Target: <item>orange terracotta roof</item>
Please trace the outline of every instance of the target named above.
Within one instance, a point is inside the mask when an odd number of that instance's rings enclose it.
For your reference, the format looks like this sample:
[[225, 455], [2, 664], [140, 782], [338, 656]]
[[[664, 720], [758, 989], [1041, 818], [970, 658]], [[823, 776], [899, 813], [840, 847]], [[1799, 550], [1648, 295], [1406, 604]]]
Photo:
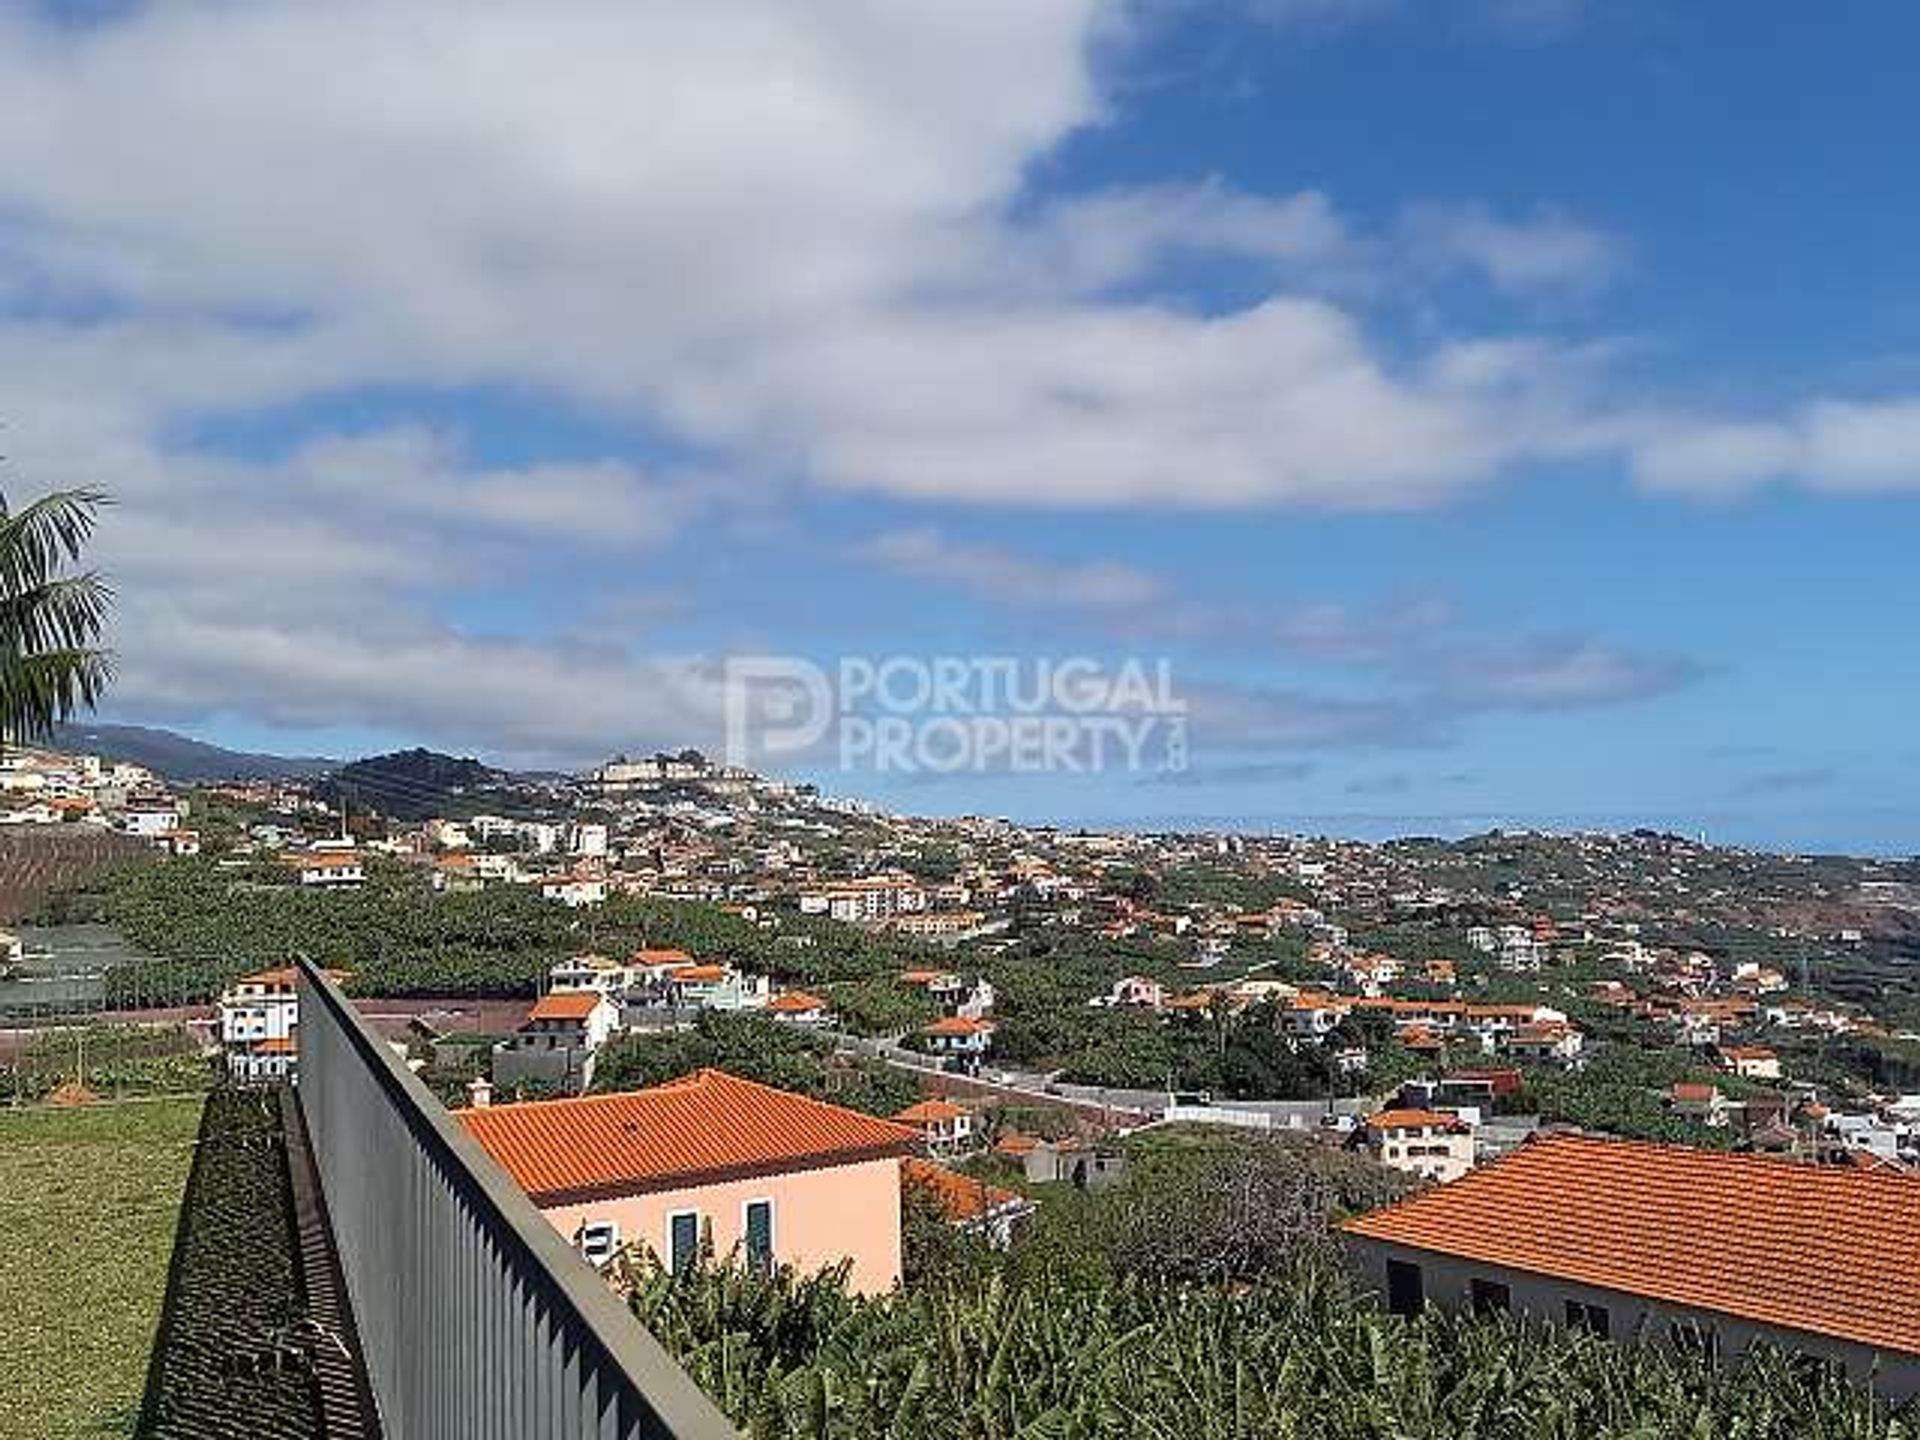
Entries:
[[970, 1114], [965, 1108], [948, 1101], [937, 1099], [929, 1099], [917, 1103], [895, 1114], [892, 1118], [902, 1124], [918, 1125], [933, 1121], [951, 1120]]
[[242, 976], [234, 981], [234, 985], [291, 986], [297, 981], [297, 970], [292, 967], [280, 967]]
[[1717, 1087], [1709, 1082], [1674, 1082], [1670, 1090], [1670, 1096], [1673, 1100], [1683, 1102], [1709, 1102], [1719, 1094]]
[[1564, 1135], [1532, 1144], [1445, 1186], [1347, 1223], [1348, 1233], [1686, 1306], [1907, 1354], [1920, 1354], [1920, 1266], [1913, 1262], [1913, 1237], [1920, 1232], [1920, 1177], [1873, 1169], [1808, 1165], [1778, 1158]]
[[1377, 1130], [1423, 1128], [1439, 1128], [1453, 1130], [1463, 1128], [1463, 1123], [1457, 1116], [1429, 1110], [1404, 1108], [1381, 1111], [1369, 1117], [1366, 1122], [1369, 1127]]
[[735, 1175], [804, 1168], [900, 1154], [918, 1137], [905, 1127], [851, 1110], [706, 1068], [680, 1080], [646, 1090], [460, 1110], [455, 1116], [489, 1153], [536, 1201], [576, 1195], [628, 1193], [695, 1186]]
[[989, 1022], [962, 1016], [945, 1017], [923, 1028], [928, 1035], [961, 1036], [993, 1032], [994, 1026]]
[[802, 1013], [825, 1010], [828, 1004], [822, 999], [805, 992], [789, 991], [775, 997], [769, 1004], [769, 1009], [782, 1013]]
[[669, 972], [668, 979], [681, 983], [699, 983], [722, 980], [727, 974], [725, 966], [715, 963], [699, 963], [677, 967]]
[[1005, 1211], [1032, 1208], [1032, 1202], [1017, 1193], [916, 1157], [901, 1160], [903, 1186], [918, 1190], [935, 1200], [948, 1221], [954, 1224], [964, 1224], [995, 1216]]
[[529, 1014], [528, 1021], [586, 1021], [604, 1001], [604, 997], [594, 991], [579, 992], [557, 992], [541, 997]]
[[993, 1148], [999, 1154], [1010, 1157], [1023, 1157], [1033, 1151], [1040, 1142], [1036, 1137], [1016, 1132], [1007, 1132], [998, 1139]]
[[632, 963], [643, 966], [682, 965], [692, 962], [693, 958], [688, 952], [680, 949], [657, 949], [643, 948], [635, 953]]
[[253, 1053], [268, 1055], [297, 1053], [297, 1039], [290, 1037], [271, 1037], [260, 1040], [253, 1047]]
[[285, 854], [281, 857], [283, 863], [303, 869], [329, 869], [360, 868], [361, 860], [357, 854], [304, 851]]

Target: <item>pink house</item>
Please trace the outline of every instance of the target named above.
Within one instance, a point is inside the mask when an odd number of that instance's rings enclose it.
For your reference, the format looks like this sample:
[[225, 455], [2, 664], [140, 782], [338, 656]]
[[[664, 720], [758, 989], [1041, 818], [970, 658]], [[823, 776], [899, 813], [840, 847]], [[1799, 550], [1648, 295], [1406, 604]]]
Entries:
[[466, 1109], [456, 1116], [566, 1238], [596, 1264], [608, 1263], [623, 1247], [646, 1248], [674, 1269], [690, 1264], [704, 1240], [716, 1253], [759, 1266], [789, 1265], [806, 1274], [851, 1260], [849, 1287], [862, 1294], [893, 1289], [901, 1276], [900, 1161], [918, 1136], [904, 1126], [709, 1069], [648, 1090]]

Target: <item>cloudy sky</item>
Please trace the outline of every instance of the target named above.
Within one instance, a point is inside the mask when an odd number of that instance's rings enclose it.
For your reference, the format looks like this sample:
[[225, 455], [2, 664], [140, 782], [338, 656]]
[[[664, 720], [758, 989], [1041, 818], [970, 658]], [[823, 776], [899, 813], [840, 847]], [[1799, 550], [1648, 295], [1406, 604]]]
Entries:
[[120, 588], [110, 715], [249, 746], [336, 754], [417, 742], [529, 765], [718, 739], [722, 660], [737, 654], [1167, 657], [1191, 706], [1191, 767], [1181, 776], [822, 777], [906, 808], [1100, 819], [1210, 817], [1365, 832], [1591, 820], [1669, 824], [1767, 843], [1920, 849], [1920, 298], [1912, 114], [1920, 15], [1897, 7], [1412, 0], [820, 0], [327, 0], [24, 0], [0, 10], [0, 485], [10, 497], [86, 482], [118, 497], [98, 549]]

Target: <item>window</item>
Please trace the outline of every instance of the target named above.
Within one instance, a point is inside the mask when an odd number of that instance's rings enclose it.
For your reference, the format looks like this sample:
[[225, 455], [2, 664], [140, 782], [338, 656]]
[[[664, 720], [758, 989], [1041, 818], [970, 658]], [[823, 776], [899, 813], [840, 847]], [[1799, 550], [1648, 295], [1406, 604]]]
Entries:
[[1399, 1315], [1415, 1315], [1423, 1308], [1423, 1285], [1421, 1268], [1416, 1264], [1390, 1259], [1386, 1265], [1386, 1273], [1389, 1311]]
[[699, 1215], [695, 1210], [670, 1213], [668, 1224], [669, 1269], [675, 1274], [683, 1274], [691, 1268], [698, 1253], [699, 1239]]
[[1569, 1299], [1565, 1307], [1567, 1325], [1572, 1328], [1587, 1331], [1602, 1338], [1610, 1336], [1610, 1315], [1607, 1307]]
[[1711, 1326], [1697, 1321], [1674, 1321], [1669, 1328], [1669, 1336], [1672, 1347], [1681, 1354], [1700, 1357], [1712, 1364], [1718, 1359], [1718, 1336]]
[[619, 1228], [617, 1222], [589, 1220], [582, 1225], [575, 1236], [575, 1244], [587, 1260], [597, 1266], [602, 1265], [613, 1258], [620, 1245]]
[[1484, 1315], [1508, 1312], [1511, 1302], [1510, 1287], [1503, 1283], [1476, 1277], [1470, 1281], [1469, 1292], [1471, 1308], [1475, 1314]]
[[773, 1202], [769, 1199], [758, 1199], [747, 1202], [744, 1208], [744, 1249], [747, 1267], [756, 1273], [765, 1274], [770, 1272], [773, 1266]]

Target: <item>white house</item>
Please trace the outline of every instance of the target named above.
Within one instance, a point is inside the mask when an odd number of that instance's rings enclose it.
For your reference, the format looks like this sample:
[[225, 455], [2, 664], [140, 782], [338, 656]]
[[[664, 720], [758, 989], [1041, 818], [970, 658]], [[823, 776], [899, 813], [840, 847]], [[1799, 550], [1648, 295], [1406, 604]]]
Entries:
[[[297, 973], [291, 966], [249, 974], [233, 981], [218, 999], [219, 1036], [230, 1076], [238, 1081], [254, 1082], [291, 1078], [297, 1069], [299, 1015]], [[328, 971], [329, 978], [337, 982], [345, 978], [341, 972]]]
[[565, 1091], [582, 1091], [590, 1086], [597, 1052], [619, 1027], [619, 1010], [606, 995], [592, 991], [547, 994], [538, 1001], [514, 1035], [498, 1043], [493, 1050], [493, 1078], [495, 1085], [508, 1086], [527, 1080]]
[[1476, 1155], [1472, 1127], [1458, 1116], [1429, 1110], [1389, 1109], [1369, 1117], [1360, 1135], [1365, 1146], [1386, 1166], [1429, 1180], [1443, 1183], [1461, 1178], [1472, 1169]]
[[607, 894], [607, 883], [603, 878], [593, 877], [559, 876], [543, 880], [541, 891], [543, 898], [557, 902], [569, 908], [585, 908], [603, 903]]
[[934, 1054], [959, 1060], [967, 1067], [975, 1066], [989, 1052], [995, 1027], [991, 1021], [957, 1015], [946, 1017], [923, 1028], [922, 1032]]
[[1722, 1063], [1737, 1077], [1758, 1080], [1779, 1080], [1782, 1074], [1779, 1057], [1772, 1048], [1756, 1046], [1721, 1046], [1720, 1053]]
[[635, 970], [631, 965], [619, 963], [599, 954], [583, 953], [559, 962], [551, 967], [549, 973], [550, 990], [557, 993], [595, 992], [612, 996], [623, 993], [635, 983]]
[[822, 999], [803, 991], [787, 991], [773, 997], [766, 1006], [769, 1016], [778, 1022], [808, 1027], [824, 1025], [831, 1019], [830, 1006]]
[[292, 869], [300, 885], [309, 887], [347, 888], [363, 884], [365, 876], [362, 859], [354, 849], [340, 845], [329, 845], [282, 853], [280, 860]]
[[971, 1111], [950, 1101], [936, 1098], [921, 1101], [893, 1115], [894, 1122], [909, 1126], [918, 1132], [925, 1152], [940, 1159], [964, 1154], [973, 1149], [975, 1142], [974, 1118]]
[[1093, 998], [1090, 1004], [1102, 1007], [1135, 1007], [1159, 1011], [1166, 1004], [1168, 993], [1164, 985], [1148, 976], [1132, 975], [1117, 981], [1108, 995]]

